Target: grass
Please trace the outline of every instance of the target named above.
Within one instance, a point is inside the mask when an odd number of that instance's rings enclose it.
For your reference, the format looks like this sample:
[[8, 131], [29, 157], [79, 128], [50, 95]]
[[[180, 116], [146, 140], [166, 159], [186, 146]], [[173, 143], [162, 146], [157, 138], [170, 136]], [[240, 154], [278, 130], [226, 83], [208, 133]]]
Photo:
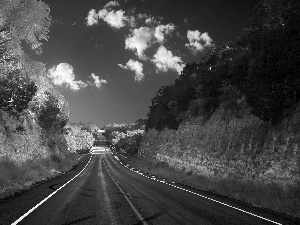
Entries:
[[251, 181], [247, 181], [239, 179], [221, 180], [217, 180], [189, 172], [181, 171], [169, 166], [168, 164], [163, 162], [157, 163], [146, 161], [142, 158], [136, 156], [129, 159], [128, 164], [137, 169], [175, 182], [193, 186], [203, 190], [209, 191], [246, 202], [254, 204], [291, 215], [300, 217], [300, 182], [294, 186], [284, 188], [276, 184], [258, 184]]
[[29, 161], [18, 164], [7, 157], [6, 157], [0, 161], [0, 198], [7, 196], [19, 191], [29, 188], [35, 183], [44, 179], [51, 178], [50, 169], [54, 169], [61, 172], [70, 170], [76, 162], [78, 158], [78, 153], [69, 153], [65, 158], [53, 157], [40, 159], [36, 159], [32, 161]]

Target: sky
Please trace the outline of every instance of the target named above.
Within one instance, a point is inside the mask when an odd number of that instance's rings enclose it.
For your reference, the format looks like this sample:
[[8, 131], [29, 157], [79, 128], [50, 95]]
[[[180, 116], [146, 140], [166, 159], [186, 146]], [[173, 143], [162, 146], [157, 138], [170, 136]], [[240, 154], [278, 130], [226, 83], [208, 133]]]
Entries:
[[70, 109], [70, 122], [93, 122], [100, 128], [106, 124], [117, 123], [132, 123], [139, 119], [146, 119], [151, 100], [161, 86], [173, 84], [185, 65], [194, 61], [198, 62], [212, 44], [219, 44], [230, 41], [235, 41], [244, 27], [249, 27], [249, 19], [252, 15], [253, 7], [257, 4], [257, 0], [123, 0], [117, 1], [97, 0], [42, 0], [50, 6], [50, 12], [53, 22], [50, 28], [49, 40], [42, 43], [42, 55], [31, 55], [33, 59], [46, 63], [48, 74], [53, 84], [69, 103]]

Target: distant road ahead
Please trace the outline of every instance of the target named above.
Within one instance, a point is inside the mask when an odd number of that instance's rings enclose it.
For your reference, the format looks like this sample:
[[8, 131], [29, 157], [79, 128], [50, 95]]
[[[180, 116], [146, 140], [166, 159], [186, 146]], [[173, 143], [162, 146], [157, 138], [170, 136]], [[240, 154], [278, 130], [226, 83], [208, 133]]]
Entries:
[[[0, 224], [19, 224], [38, 225], [51, 224], [60, 225], [83, 224], [177, 224], [197, 224], [201, 225], [212, 224], [285, 224], [300, 224], [300, 220], [297, 221], [257, 209], [215, 196], [206, 194], [196, 189], [188, 188], [136, 171], [131, 170], [121, 163], [108, 151], [100, 147], [91, 154], [82, 157], [77, 168], [62, 176], [42, 184], [13, 198], [0, 201]], [[31, 208], [32, 212], [28, 212]]]

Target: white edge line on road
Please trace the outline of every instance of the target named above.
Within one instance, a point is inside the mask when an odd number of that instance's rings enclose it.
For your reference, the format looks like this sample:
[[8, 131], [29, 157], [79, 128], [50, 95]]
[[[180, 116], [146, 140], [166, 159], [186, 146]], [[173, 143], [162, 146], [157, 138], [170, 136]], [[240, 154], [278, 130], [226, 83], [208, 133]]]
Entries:
[[219, 201], [202, 195], [185, 189], [183, 188], [178, 187], [172, 184], [165, 183], [171, 186], [188, 192], [198, 196], [206, 199], [220, 204], [228, 207], [242, 212], [250, 215], [267, 221], [278, 225], [284, 225], [280, 223], [266, 218], [255, 214], [241, 209], [227, 204]]
[[[278, 225], [283, 225], [283, 224], [269, 219], [255, 214], [244, 210], [227, 204], [211, 198], [205, 196], [194, 192], [183, 188], [181, 188], [172, 184], [165, 182], [167, 181], [163, 181], [157, 180], [155, 177], [154, 179], [152, 178], [139, 173], [141, 171], [137, 172], [133, 170], [135, 169], [130, 169], [122, 164], [124, 167], [132, 171], [133, 172], [149, 179], [157, 181], [176, 188], [179, 189], [180, 189], [195, 195], [206, 199], [220, 204], [236, 210], [250, 215], [261, 219], [272, 223]], [[125, 197], [127, 197], [126, 194]]]
[[89, 164], [91, 160], [92, 156], [91, 156], [88, 162], [85, 166], [79, 173], [66, 183], [62, 186], [56, 190], [47, 197], [44, 199], [39, 203], [28, 211], [13, 223], [10, 225], [15, 225], [19, 223], [20, 222], [31, 213], [41, 205], [45, 202], [51, 197], [64, 187], [73, 180], [81, 174]]
[[141, 221], [143, 225], [148, 225], [148, 224], [142, 216], [138, 211], [125, 193], [120, 187], [108, 171], [106, 167], [106, 170], [108, 173], [110, 177], [115, 184], [121, 192], [122, 194], [125, 198], [135, 213], [138, 217], [140, 221]]
[[83, 156], [85, 155], [81, 155], [77, 160], [78, 162], [80, 160], [82, 156]]

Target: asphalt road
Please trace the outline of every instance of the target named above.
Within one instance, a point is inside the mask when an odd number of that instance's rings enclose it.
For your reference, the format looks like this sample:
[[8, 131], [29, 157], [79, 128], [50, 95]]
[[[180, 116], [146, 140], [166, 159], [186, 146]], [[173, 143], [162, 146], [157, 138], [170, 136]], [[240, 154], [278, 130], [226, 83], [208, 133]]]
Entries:
[[214, 224], [300, 224], [300, 220], [244, 204], [212, 194], [203, 192], [194, 188], [180, 185], [141, 172], [120, 163], [117, 157], [112, 155], [109, 151], [98, 150], [94, 154], [84, 155], [79, 162], [77, 168], [61, 176], [37, 186], [16, 196], [0, 201], [0, 224], [27, 224], [32, 225], [53, 224], [58, 225], [81, 224], [196, 224], [203, 225]]

